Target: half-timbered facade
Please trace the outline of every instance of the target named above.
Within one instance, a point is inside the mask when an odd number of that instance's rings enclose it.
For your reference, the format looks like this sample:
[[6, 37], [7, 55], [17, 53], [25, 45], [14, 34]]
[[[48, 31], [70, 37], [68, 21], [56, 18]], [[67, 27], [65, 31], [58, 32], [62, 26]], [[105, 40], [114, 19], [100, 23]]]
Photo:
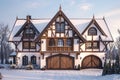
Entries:
[[52, 19], [45, 19], [47, 18], [41, 19], [32, 19], [31, 16], [27, 16], [27, 18], [25, 19], [19, 19], [17, 18], [14, 26], [10, 36], [9, 41], [14, 43], [16, 48], [17, 55], [16, 56], [17, 64], [19, 67], [24, 66], [26, 66], [30, 61], [32, 64], [36, 64], [38, 65], [42, 68], [45, 67], [48, 69], [73, 69], [78, 67], [79, 66], [83, 68], [102, 68], [104, 61], [105, 53], [107, 49], [107, 45], [111, 42], [113, 42], [113, 39], [110, 32], [107, 24], [104, 18], [96, 19], [93, 15], [93, 18], [86, 18], [82, 19], [78, 18], [71, 18], [69, 19], [63, 12], [60, 7], [60, 9]]

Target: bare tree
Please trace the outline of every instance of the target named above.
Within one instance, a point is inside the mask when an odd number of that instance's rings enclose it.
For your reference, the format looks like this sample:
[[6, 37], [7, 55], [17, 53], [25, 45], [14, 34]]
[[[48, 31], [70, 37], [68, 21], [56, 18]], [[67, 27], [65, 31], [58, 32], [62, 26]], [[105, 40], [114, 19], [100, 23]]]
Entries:
[[2, 65], [5, 61], [7, 64], [8, 60], [8, 56], [10, 51], [10, 46], [8, 42], [8, 37], [10, 32], [9, 29], [8, 25], [0, 24], [0, 55], [1, 63]]

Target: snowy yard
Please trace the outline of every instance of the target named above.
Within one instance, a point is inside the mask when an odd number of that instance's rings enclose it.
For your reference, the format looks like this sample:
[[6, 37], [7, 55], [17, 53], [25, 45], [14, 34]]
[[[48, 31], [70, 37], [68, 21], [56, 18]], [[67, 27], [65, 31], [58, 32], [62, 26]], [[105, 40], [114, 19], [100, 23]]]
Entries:
[[113, 75], [101, 76], [102, 70], [100, 69], [84, 69], [79, 71], [73, 70], [44, 70], [46, 71], [38, 70], [16, 70], [4, 69], [0, 69], [1, 74], [2, 72], [3, 78], [2, 80], [120, 80], [120, 75]]

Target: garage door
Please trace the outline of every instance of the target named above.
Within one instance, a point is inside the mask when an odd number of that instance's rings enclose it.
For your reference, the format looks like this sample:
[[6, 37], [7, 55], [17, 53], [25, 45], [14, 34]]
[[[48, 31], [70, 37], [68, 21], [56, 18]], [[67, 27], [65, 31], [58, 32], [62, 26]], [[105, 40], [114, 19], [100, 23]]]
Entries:
[[47, 69], [74, 69], [74, 58], [70, 56], [61, 54], [57, 55], [51, 56], [46, 59], [46, 63]]
[[102, 68], [102, 63], [100, 59], [96, 56], [92, 55], [85, 57], [82, 62], [82, 68]]

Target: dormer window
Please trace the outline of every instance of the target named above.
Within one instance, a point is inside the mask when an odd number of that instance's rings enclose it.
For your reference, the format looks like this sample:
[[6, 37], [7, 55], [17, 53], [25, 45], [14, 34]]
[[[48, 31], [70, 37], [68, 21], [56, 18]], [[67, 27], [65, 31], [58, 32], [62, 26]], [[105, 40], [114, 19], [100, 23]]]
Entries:
[[26, 29], [25, 32], [27, 34], [33, 34], [34, 33], [32, 29]]
[[91, 27], [90, 29], [89, 27], [88, 34], [89, 35], [97, 35], [97, 31], [95, 27]]
[[25, 30], [24, 34], [24, 38], [27, 39], [33, 39], [35, 36], [33, 29], [29, 28]]

